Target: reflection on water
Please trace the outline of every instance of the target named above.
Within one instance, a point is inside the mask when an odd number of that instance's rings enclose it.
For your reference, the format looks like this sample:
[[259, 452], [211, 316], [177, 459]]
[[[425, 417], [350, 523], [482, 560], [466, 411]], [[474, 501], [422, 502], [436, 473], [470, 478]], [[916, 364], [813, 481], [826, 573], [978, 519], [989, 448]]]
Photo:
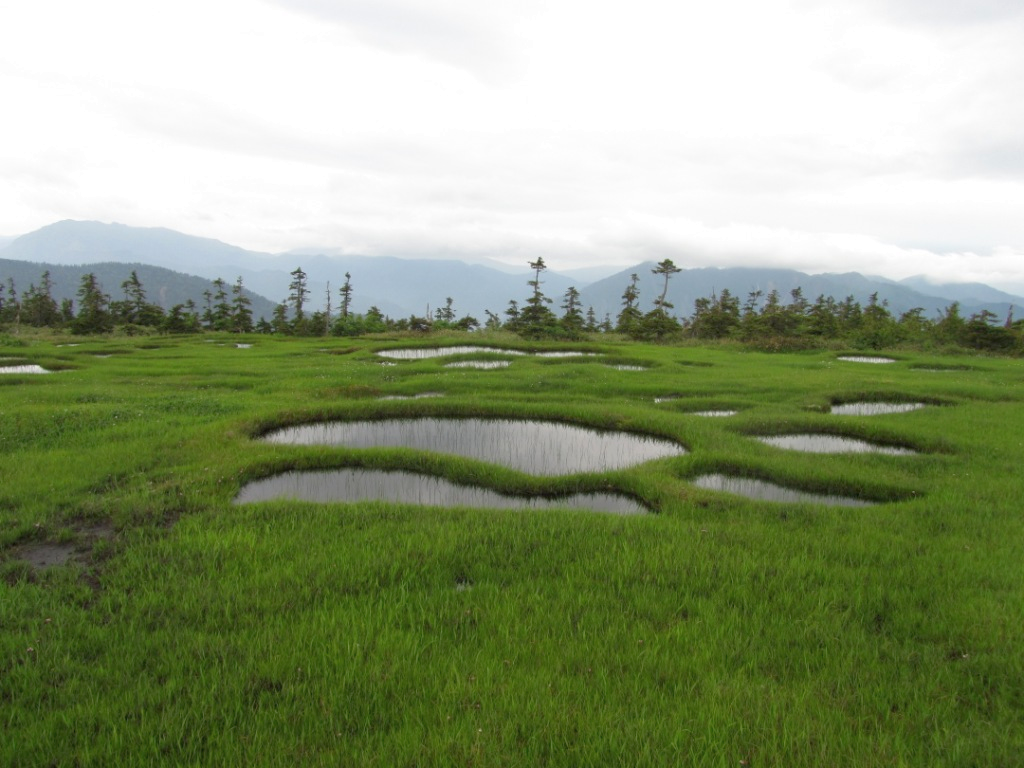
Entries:
[[797, 503], [805, 502], [836, 506], [847, 506], [856, 507], [867, 506], [872, 503], [863, 500], [839, 496], [816, 494], [789, 489], [764, 481], [746, 478], [732, 477], [720, 474], [709, 474], [694, 478], [691, 482], [702, 489], [727, 492], [756, 500]]
[[486, 353], [510, 356], [525, 356], [532, 355], [537, 357], [554, 358], [564, 358], [596, 356], [597, 353], [578, 351], [544, 351], [531, 353], [526, 351], [507, 348], [463, 345], [440, 348], [414, 348], [394, 349], [378, 351], [376, 354], [382, 357], [404, 360], [419, 360], [465, 354]]
[[836, 415], [851, 415], [864, 416], [903, 413], [920, 409], [924, 407], [923, 403], [858, 402], [835, 405], [831, 407], [830, 413]]
[[406, 472], [351, 469], [321, 471], [290, 472], [256, 481], [244, 486], [234, 501], [238, 504], [279, 499], [292, 499], [316, 502], [355, 502], [380, 501], [450, 507], [459, 506], [510, 509], [533, 509], [570, 508], [622, 514], [640, 514], [647, 511], [642, 505], [626, 497], [607, 493], [579, 494], [551, 499], [545, 498], [508, 496], [483, 488], [457, 485], [443, 479]]
[[738, 411], [732, 410], [708, 410], [704, 411], [699, 411], [693, 412], [693, 415], [708, 417], [727, 417], [735, 415], [739, 412]]
[[888, 357], [872, 356], [841, 356], [836, 359], [843, 361], [876, 364], [894, 363], [896, 360]]
[[587, 357], [598, 356], [598, 353], [575, 351], [551, 351], [547, 352], [539, 352], [535, 353], [535, 357], [554, 358], [564, 358]]
[[468, 368], [484, 370], [498, 369], [510, 366], [510, 361], [504, 360], [499, 361], [464, 361], [448, 363], [444, 366], [447, 368]]
[[811, 434], [796, 434], [756, 438], [760, 441], [772, 446], [785, 449], [816, 453], [864, 453], [869, 452], [893, 455], [916, 455], [915, 451], [909, 449], [887, 446], [883, 446], [852, 438], [831, 435]]
[[52, 372], [37, 365], [32, 364], [30, 365], [17, 365], [0, 367], [0, 374], [48, 374]]
[[686, 454], [686, 449], [671, 441], [626, 433], [602, 431], [553, 422], [494, 419], [417, 418], [375, 421], [333, 422], [292, 427], [269, 433], [262, 440], [277, 444], [316, 445], [333, 445], [351, 448], [400, 447], [459, 455], [534, 474], [549, 475], [615, 470], [653, 459]]
[[481, 346], [453, 346], [441, 348], [418, 348], [383, 350], [375, 353], [380, 356], [393, 359], [408, 360], [417, 360], [464, 354], [483, 353], [488, 353], [517, 356], [525, 355], [528, 353], [518, 350], [497, 348]]
[[378, 398], [380, 400], [410, 400], [442, 397], [444, 393], [436, 392], [425, 392], [412, 395], [389, 395]]

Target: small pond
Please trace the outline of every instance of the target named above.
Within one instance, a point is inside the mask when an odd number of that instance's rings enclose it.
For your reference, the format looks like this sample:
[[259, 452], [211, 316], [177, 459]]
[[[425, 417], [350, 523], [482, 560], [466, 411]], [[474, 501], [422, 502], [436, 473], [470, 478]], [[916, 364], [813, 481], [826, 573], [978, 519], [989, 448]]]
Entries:
[[619, 364], [615, 365], [607, 366], [617, 370], [628, 371], [645, 371], [648, 369], [644, 366], [625, 364]]
[[830, 408], [830, 413], [834, 415], [848, 415], [865, 416], [904, 413], [924, 408], [924, 403], [859, 402], [834, 405]]
[[464, 354], [485, 353], [510, 356], [532, 356], [548, 358], [565, 358], [597, 356], [597, 353], [578, 351], [553, 351], [529, 352], [515, 349], [480, 346], [464, 345], [440, 348], [411, 348], [384, 350], [376, 352], [377, 356], [401, 360], [419, 360]]
[[878, 356], [841, 356], [836, 359], [843, 361], [850, 362], [877, 364], [883, 364], [894, 363], [897, 361], [891, 358]]
[[0, 374], [48, 374], [52, 372], [38, 365], [30, 364], [25, 365], [17, 365], [0, 367]]
[[535, 357], [552, 358], [565, 358], [588, 357], [598, 356], [598, 353], [575, 351], [551, 351], [547, 352], [539, 352], [535, 353]]
[[703, 411], [695, 411], [692, 415], [707, 417], [729, 417], [737, 414], [739, 412], [735, 410], [707, 410]]
[[839, 436], [819, 434], [791, 434], [756, 438], [762, 442], [772, 446], [784, 449], [815, 453], [880, 453], [890, 455], [916, 455], [915, 451], [909, 449], [879, 445], [857, 439]]
[[521, 356], [528, 353], [519, 350], [505, 349], [481, 346], [468, 346], [464, 345], [440, 348], [418, 348], [383, 350], [375, 353], [379, 356], [393, 359], [406, 360], [418, 360], [465, 354], [486, 353]]
[[373, 421], [335, 422], [297, 426], [272, 432], [262, 438], [266, 443], [298, 445], [330, 445], [354, 448], [399, 447], [457, 455], [492, 463], [531, 474], [550, 475], [616, 470], [654, 459], [685, 454], [687, 449], [672, 441], [628, 433], [603, 431], [554, 422], [496, 419], [414, 418]]
[[412, 395], [390, 395], [382, 396], [377, 399], [386, 401], [409, 400], [426, 399], [430, 398], [443, 397], [443, 393], [439, 392], [424, 392]]
[[800, 503], [804, 502], [835, 506], [847, 506], [854, 507], [869, 506], [871, 502], [858, 499], [839, 496], [818, 494], [793, 490], [764, 481], [753, 479], [728, 476], [720, 474], [708, 474], [691, 479], [692, 484], [706, 490], [721, 491], [738, 495], [757, 500], [777, 502]]
[[507, 496], [485, 488], [457, 485], [444, 479], [406, 472], [356, 469], [290, 472], [252, 482], [244, 486], [235, 500], [237, 504], [280, 499], [292, 499], [316, 502], [361, 502], [378, 501], [450, 507], [459, 506], [510, 509], [532, 509], [571, 508], [621, 514], [640, 514], [649, 511], [637, 502], [625, 496], [605, 493], [579, 494], [555, 498]]
[[483, 370], [488, 370], [505, 368], [510, 366], [510, 361], [504, 360], [498, 361], [464, 361], [448, 363], [443, 367], [450, 368], [467, 368]]

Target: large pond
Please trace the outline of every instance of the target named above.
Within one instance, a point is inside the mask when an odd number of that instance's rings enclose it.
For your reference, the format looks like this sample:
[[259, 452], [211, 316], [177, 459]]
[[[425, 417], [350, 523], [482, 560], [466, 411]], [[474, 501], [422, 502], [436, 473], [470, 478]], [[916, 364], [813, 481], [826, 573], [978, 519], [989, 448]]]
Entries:
[[602, 431], [554, 422], [495, 419], [416, 418], [373, 421], [333, 422], [297, 426], [275, 431], [263, 437], [264, 441], [277, 444], [308, 445], [331, 445], [352, 448], [401, 447], [463, 456], [500, 465], [531, 474], [550, 475], [616, 470], [654, 459], [685, 454], [687, 449], [672, 441], [627, 433]]
[[829, 412], [834, 415], [849, 415], [864, 416], [894, 414], [910, 412], [923, 408], [925, 404], [920, 402], [908, 403], [876, 402], [858, 402], [833, 405]]
[[892, 455], [916, 455], [915, 451], [909, 449], [879, 445], [857, 439], [839, 436], [818, 434], [792, 434], [757, 438], [762, 442], [778, 448], [815, 453], [864, 453], [868, 452]]
[[796, 503], [813, 503], [834, 506], [847, 506], [854, 507], [869, 506], [871, 502], [853, 498], [831, 495], [815, 494], [786, 488], [769, 482], [753, 479], [728, 476], [720, 474], [708, 474], [694, 478], [691, 482], [702, 489], [726, 492], [757, 500]]
[[449, 507], [458, 506], [510, 509], [533, 509], [570, 508], [622, 514], [639, 514], [649, 511], [633, 499], [623, 496], [605, 493], [579, 494], [553, 498], [507, 496], [484, 488], [457, 485], [443, 479], [408, 472], [353, 469], [290, 472], [256, 481], [243, 486], [234, 503], [244, 503], [283, 499], [292, 499], [316, 502], [356, 502], [379, 501]]

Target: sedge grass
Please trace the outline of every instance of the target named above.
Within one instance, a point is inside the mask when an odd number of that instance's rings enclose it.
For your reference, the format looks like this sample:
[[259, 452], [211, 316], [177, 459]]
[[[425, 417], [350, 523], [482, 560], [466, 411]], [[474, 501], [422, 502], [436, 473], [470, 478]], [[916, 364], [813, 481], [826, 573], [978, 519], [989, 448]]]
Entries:
[[[1024, 748], [1024, 584], [1020, 472], [1024, 367], [1019, 361], [901, 354], [885, 366], [836, 362], [834, 353], [761, 354], [725, 347], [663, 347], [608, 341], [572, 347], [603, 356], [555, 359], [516, 356], [503, 372], [447, 369], [436, 359], [382, 366], [374, 351], [396, 342], [243, 338], [249, 349], [180, 337], [95, 341], [60, 349], [55, 338], [0, 347], [0, 354], [62, 370], [0, 387], [0, 723], [0, 763], [7, 765], [454, 765], [1012, 765]], [[619, 470], [540, 479], [477, 461], [401, 449], [352, 450], [266, 445], [252, 439], [275, 426], [331, 418], [362, 419], [420, 415], [558, 419], [585, 426], [648, 433], [684, 444], [690, 453]], [[244, 481], [283, 470], [341, 466], [419, 471], [511, 493], [623, 492], [658, 511], [627, 519], [568, 510], [531, 512], [383, 504], [231, 503]], [[696, 488], [687, 479], [709, 472], [723, 472], [882, 502], [858, 510], [756, 501]], [[771, 449], [751, 436], [802, 430], [837, 433], [915, 447], [918, 456], [815, 456]], [[116, 531], [69, 565], [35, 572], [16, 555], [34, 542], [67, 540], [100, 521]], [[942, 404], [912, 413], [836, 419], [824, 410], [862, 393]], [[701, 419], [688, 412], [723, 403], [740, 411], [728, 419]], [[381, 402], [380, 395], [443, 391], [444, 398]], [[618, 371], [603, 364], [609, 359], [641, 364], [645, 371]]]

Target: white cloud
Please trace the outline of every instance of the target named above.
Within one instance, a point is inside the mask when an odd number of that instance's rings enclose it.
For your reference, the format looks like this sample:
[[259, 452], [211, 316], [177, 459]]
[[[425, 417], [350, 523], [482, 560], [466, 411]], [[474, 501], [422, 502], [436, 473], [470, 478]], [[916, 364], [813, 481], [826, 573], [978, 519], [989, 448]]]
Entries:
[[1024, 282], [1016, 262], [1024, 247], [1024, 148], [1018, 135], [1024, 116], [1024, 20], [1017, 3], [840, 2], [836, 0], [727, 0], [714, 4], [617, 3], [552, 0], [507, 4], [450, 0], [266, 0], [262, 2], [185, 0], [156, 8], [120, 0], [44, 0], [0, 7], [0, 30], [19, 30], [0, 44], [0, 90], [8, 117], [0, 127], [0, 233], [19, 234], [65, 217], [177, 228], [263, 251], [329, 245], [353, 252], [490, 256], [519, 263], [538, 253], [573, 266], [604, 261], [624, 265], [663, 253], [684, 264], [769, 263], [817, 271], [930, 272], [953, 278]]

